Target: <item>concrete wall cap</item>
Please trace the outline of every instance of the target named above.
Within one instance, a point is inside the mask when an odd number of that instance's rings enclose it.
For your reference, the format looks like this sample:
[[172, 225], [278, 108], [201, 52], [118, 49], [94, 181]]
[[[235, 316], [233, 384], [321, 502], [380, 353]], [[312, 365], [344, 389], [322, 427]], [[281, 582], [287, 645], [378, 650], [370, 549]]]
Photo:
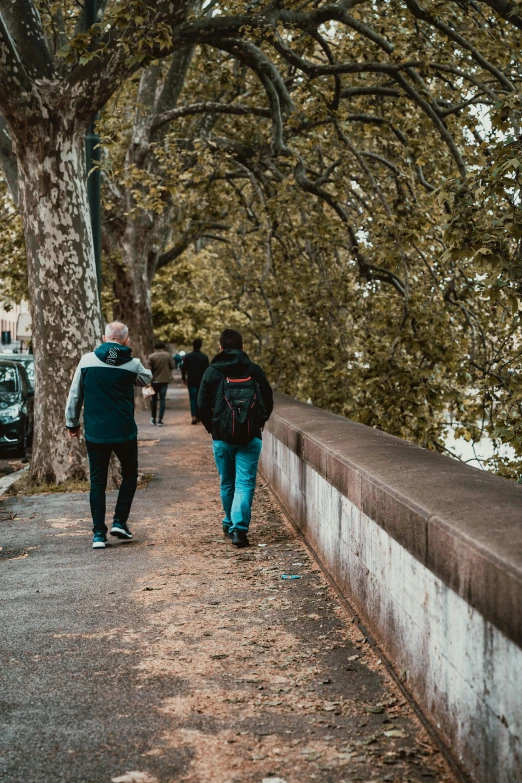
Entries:
[[415, 445], [391, 435], [277, 394], [275, 411], [266, 429], [285, 435], [283, 442], [376, 522], [387, 530], [389, 534], [502, 631], [522, 646], [522, 487], [510, 481]]

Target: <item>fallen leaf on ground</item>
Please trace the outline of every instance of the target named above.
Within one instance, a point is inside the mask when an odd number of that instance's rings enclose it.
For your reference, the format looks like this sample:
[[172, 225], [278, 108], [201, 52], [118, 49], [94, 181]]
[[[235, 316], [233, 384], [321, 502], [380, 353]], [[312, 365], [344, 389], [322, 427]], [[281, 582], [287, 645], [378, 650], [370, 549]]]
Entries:
[[157, 778], [151, 776], [147, 773], [138, 771], [130, 771], [120, 776], [112, 778], [111, 781], [113, 783], [158, 783]]

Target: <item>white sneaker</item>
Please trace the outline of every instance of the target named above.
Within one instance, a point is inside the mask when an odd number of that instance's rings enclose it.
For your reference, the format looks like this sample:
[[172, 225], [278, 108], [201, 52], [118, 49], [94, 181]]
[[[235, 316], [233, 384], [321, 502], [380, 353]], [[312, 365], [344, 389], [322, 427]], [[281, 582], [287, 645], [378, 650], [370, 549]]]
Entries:
[[133, 538], [132, 534], [127, 525], [118, 522], [114, 522], [110, 531], [110, 534], [124, 540], [132, 540]]

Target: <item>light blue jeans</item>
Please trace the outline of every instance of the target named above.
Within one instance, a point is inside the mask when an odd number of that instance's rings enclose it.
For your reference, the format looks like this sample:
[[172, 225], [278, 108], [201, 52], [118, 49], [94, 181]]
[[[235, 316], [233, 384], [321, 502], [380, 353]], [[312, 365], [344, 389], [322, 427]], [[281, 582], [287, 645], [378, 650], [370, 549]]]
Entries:
[[213, 440], [213, 449], [215, 461], [220, 477], [220, 493], [224, 511], [223, 528], [230, 533], [233, 529], [248, 532], [251, 516], [251, 510], [256, 483], [258, 463], [262, 446], [262, 439], [255, 438], [244, 446], [230, 444], [224, 441]]

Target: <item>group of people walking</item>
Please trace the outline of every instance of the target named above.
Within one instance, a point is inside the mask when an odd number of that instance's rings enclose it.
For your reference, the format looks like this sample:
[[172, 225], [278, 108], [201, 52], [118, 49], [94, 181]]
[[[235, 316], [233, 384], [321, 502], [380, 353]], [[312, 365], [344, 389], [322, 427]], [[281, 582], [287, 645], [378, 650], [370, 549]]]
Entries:
[[[158, 341], [149, 359], [150, 369], [146, 369], [139, 360], [132, 357], [128, 327], [120, 321], [107, 324], [102, 344], [93, 352], [82, 356], [73, 378], [66, 406], [66, 425], [70, 438], [79, 437], [81, 409], [83, 405], [85, 438], [90, 468], [90, 501], [93, 524], [93, 549], [106, 548], [108, 533], [122, 540], [133, 540], [128, 521], [138, 479], [138, 455], [137, 428], [134, 416], [134, 387], [150, 387], [151, 425], [163, 426], [167, 390], [175, 364], [164, 343]], [[192, 424], [202, 423], [212, 437], [214, 457], [220, 478], [220, 491], [224, 515], [222, 523], [224, 535], [238, 548], [249, 546], [248, 533], [262, 442], [262, 430], [273, 410], [273, 393], [264, 371], [245, 354], [242, 335], [234, 329], [226, 329], [221, 333], [219, 351], [211, 362], [202, 351], [202, 340], [193, 340], [193, 351], [183, 357], [182, 378], [188, 389]], [[121, 482], [110, 531], [106, 524], [106, 490], [110, 460], [114, 452], [121, 463]]]

